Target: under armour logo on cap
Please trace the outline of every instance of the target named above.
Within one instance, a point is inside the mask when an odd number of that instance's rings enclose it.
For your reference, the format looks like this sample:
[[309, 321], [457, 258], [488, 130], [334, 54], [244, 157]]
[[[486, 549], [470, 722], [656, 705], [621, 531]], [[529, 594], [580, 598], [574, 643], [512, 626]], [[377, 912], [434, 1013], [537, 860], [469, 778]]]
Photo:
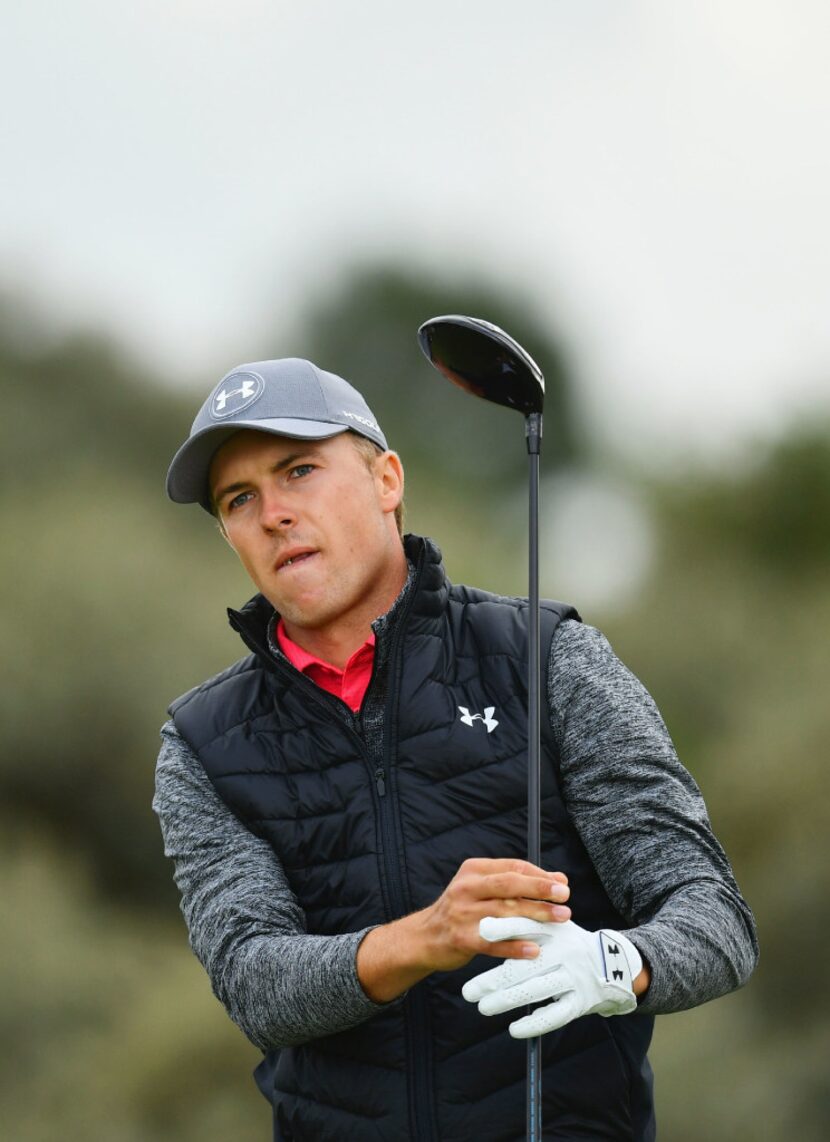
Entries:
[[486, 727], [488, 735], [499, 725], [498, 721], [494, 719], [495, 707], [486, 707], [483, 715], [479, 714], [470, 714], [469, 708], [458, 706], [461, 713], [460, 721], [468, 726], [472, 726], [476, 720], [481, 721]]
[[238, 372], [230, 375], [223, 380], [221, 389], [213, 395], [210, 406], [210, 414], [213, 419], [222, 419], [233, 416], [256, 401], [261, 396], [264, 389], [264, 379], [257, 374], [250, 372]]

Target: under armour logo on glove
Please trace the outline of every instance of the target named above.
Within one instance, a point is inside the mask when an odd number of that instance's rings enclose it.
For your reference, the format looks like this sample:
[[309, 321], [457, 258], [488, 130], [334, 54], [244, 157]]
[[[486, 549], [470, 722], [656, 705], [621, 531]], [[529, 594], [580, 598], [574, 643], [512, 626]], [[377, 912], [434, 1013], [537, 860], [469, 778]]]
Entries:
[[642, 959], [636, 947], [621, 933], [605, 930], [590, 932], [569, 921], [562, 923], [536, 921], [521, 917], [485, 917], [479, 924], [480, 937], [491, 942], [515, 939], [531, 940], [540, 946], [539, 956], [530, 960], [507, 959], [499, 966], [470, 979], [462, 989], [463, 998], [477, 1004], [482, 1015], [492, 1015], [548, 1000], [553, 1001], [510, 1024], [509, 1031], [513, 1038], [529, 1038], [554, 1030], [586, 1014], [609, 1016], [629, 1013], [638, 1006], [632, 983], [642, 969]]
[[495, 707], [486, 707], [483, 715], [479, 714], [470, 714], [469, 708], [458, 706], [461, 713], [460, 721], [471, 727], [477, 719], [486, 726], [488, 735], [498, 726], [499, 722], [494, 719]]
[[623, 953], [619, 941], [611, 936], [608, 932], [602, 930], [598, 932], [605, 977], [607, 981], [614, 981], [629, 989], [633, 989], [633, 982], [630, 965], [627, 958]]

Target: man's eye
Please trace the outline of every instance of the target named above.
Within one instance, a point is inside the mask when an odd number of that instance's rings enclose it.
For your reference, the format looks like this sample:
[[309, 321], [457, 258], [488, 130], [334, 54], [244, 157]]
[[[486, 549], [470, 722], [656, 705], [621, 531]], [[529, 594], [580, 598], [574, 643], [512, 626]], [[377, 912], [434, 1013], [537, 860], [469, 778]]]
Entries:
[[242, 506], [253, 493], [248, 492], [242, 492], [229, 501], [227, 510], [232, 511], [236, 508]]
[[309, 463], [298, 465], [291, 469], [291, 477], [295, 478], [306, 475], [310, 472], [314, 470], [314, 465]]

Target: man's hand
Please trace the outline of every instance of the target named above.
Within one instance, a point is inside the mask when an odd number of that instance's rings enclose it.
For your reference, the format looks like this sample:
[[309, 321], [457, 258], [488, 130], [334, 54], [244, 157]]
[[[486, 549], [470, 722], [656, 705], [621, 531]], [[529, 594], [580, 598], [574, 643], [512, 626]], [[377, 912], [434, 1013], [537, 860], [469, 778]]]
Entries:
[[562, 922], [570, 918], [570, 909], [564, 905], [570, 894], [564, 874], [547, 872], [527, 862], [519, 860], [469, 859], [462, 864], [452, 881], [434, 904], [419, 914], [426, 951], [434, 970], [450, 970], [464, 965], [477, 954], [509, 958], [521, 958], [538, 955], [534, 942], [508, 935], [497, 939], [481, 936], [479, 929], [483, 917], [519, 918], [547, 922]]
[[491, 917], [481, 920], [480, 935], [497, 947], [510, 940], [535, 940], [541, 950], [536, 960], [520, 962], [509, 961], [468, 981], [462, 991], [464, 998], [477, 1004], [482, 1015], [493, 1015], [548, 999], [555, 1001], [510, 1024], [509, 1030], [514, 1039], [530, 1038], [556, 1029], [586, 1014], [614, 1015], [632, 1012], [637, 1006], [634, 984], [643, 972], [643, 962], [636, 948], [627, 938], [612, 930], [588, 931], [571, 922], [555, 924]]
[[556, 924], [570, 919], [570, 909], [564, 904], [570, 893], [564, 873], [550, 873], [523, 860], [476, 858], [465, 861], [440, 897], [428, 908], [368, 932], [357, 952], [357, 971], [364, 992], [377, 1002], [389, 1001], [432, 972], [453, 970], [469, 962], [478, 953], [509, 959], [536, 957], [539, 953], [536, 937], [488, 939], [479, 934], [479, 923], [486, 916]]

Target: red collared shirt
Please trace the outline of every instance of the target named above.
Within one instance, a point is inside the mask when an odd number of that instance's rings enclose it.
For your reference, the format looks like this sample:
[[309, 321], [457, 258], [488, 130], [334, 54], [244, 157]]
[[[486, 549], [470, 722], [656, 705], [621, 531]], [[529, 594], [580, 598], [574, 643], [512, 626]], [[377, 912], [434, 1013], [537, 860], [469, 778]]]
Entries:
[[276, 628], [278, 645], [293, 666], [308, 677], [318, 686], [346, 703], [353, 712], [358, 711], [370, 681], [374, 658], [375, 636], [372, 632], [366, 642], [353, 653], [342, 670], [312, 655], [290, 639], [285, 630], [281, 617]]

